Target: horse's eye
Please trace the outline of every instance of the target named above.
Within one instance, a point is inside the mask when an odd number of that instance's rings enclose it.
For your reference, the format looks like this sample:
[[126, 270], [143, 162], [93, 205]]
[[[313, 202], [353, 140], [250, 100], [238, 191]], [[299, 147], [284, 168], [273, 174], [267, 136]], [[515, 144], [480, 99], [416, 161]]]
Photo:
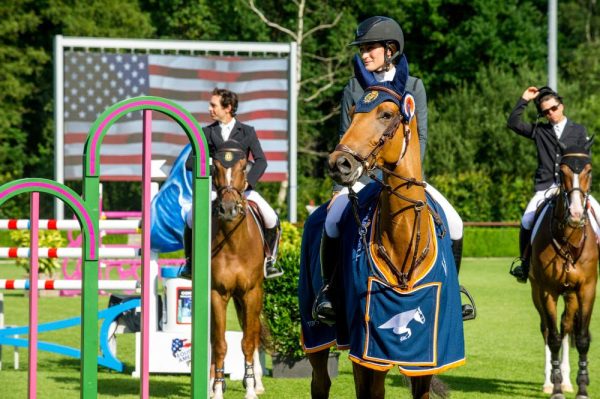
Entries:
[[387, 111], [384, 111], [380, 113], [380, 118], [384, 120], [388, 120], [392, 119], [393, 115], [391, 112]]

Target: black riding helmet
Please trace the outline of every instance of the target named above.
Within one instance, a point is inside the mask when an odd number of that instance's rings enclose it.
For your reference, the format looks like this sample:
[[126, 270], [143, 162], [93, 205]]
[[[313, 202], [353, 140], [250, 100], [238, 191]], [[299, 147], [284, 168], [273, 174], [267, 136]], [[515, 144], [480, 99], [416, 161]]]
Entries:
[[390, 18], [382, 16], [375, 16], [367, 19], [360, 23], [356, 29], [354, 42], [350, 43], [351, 46], [359, 46], [363, 44], [380, 42], [384, 44], [387, 50], [389, 42], [395, 42], [399, 50], [388, 59], [386, 54], [386, 63], [389, 64], [400, 55], [402, 54], [404, 46], [404, 36], [401, 28], [397, 22]]
[[534, 103], [540, 116], [542, 115], [541, 102], [549, 97], [547, 96], [554, 97], [561, 105], [563, 102], [561, 96], [551, 88], [547, 86], [543, 86], [538, 89], [538, 96], [534, 99]]

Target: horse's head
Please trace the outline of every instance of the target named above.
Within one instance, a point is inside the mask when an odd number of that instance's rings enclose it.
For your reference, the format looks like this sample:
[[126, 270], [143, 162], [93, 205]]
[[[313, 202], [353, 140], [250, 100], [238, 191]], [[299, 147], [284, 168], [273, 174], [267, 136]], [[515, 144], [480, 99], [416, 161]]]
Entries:
[[[366, 88], [364, 93], [356, 105], [352, 117], [352, 122], [339, 144], [329, 157], [329, 167], [331, 176], [339, 183], [346, 186], [351, 186], [364, 174], [376, 167], [383, 167], [387, 165], [395, 166], [403, 157], [408, 147], [411, 129], [416, 129], [416, 123], [413, 117], [415, 108], [413, 96], [403, 91], [409, 71], [404, 55], [396, 68], [396, 74], [393, 81], [377, 83], [365, 69], [360, 60], [355, 58], [355, 74], [362, 86]], [[408, 127], [411, 120], [415, 125]]]
[[234, 219], [241, 215], [245, 214], [246, 205], [245, 198], [243, 194], [247, 186], [246, 173], [247, 158], [244, 150], [238, 142], [233, 140], [228, 140], [221, 145], [213, 157], [213, 169], [212, 173], [213, 183], [217, 192], [217, 198], [215, 202], [215, 208], [219, 218], [229, 221]]
[[565, 216], [566, 220], [571, 227], [581, 227], [586, 223], [587, 215], [587, 201], [591, 187], [592, 175], [592, 168], [589, 150], [593, 140], [589, 140], [583, 147], [581, 146], [565, 148], [560, 163], [560, 189], [565, 211]]

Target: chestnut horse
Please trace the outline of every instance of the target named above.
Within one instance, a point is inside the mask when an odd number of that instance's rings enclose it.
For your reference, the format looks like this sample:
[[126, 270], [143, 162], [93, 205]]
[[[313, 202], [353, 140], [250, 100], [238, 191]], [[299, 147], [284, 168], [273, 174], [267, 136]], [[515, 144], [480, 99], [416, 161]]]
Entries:
[[[577, 399], [588, 399], [587, 390], [589, 379], [587, 364], [587, 355], [591, 339], [589, 329], [596, 290], [599, 252], [596, 237], [588, 212], [587, 200], [591, 186], [591, 176], [592, 168], [589, 153], [591, 139], [584, 147], [566, 149], [560, 163], [560, 183], [559, 194], [548, 203], [537, 220], [535, 229], [537, 233], [532, 241], [532, 253], [530, 275], [533, 302], [541, 318], [541, 330], [546, 346], [546, 359], [544, 392], [552, 394], [551, 399], [565, 398], [561, 391], [573, 391], [569, 376], [568, 335], [574, 336], [577, 350], [579, 354], [579, 366], [576, 382], [578, 386]], [[562, 314], [559, 331], [557, 327], [557, 302], [560, 295], [564, 298], [565, 308]], [[562, 363], [559, 357], [562, 346]]]
[[211, 273], [211, 340], [212, 348], [211, 371], [211, 384], [215, 399], [221, 399], [225, 390], [224, 369], [224, 360], [227, 349], [225, 337], [228, 301], [233, 297], [239, 321], [243, 329], [242, 350], [245, 360], [245, 373], [243, 382], [246, 389], [245, 399], [257, 398], [257, 394], [263, 393], [264, 389], [261, 379], [262, 372], [258, 358], [258, 348], [261, 330], [260, 317], [263, 301], [263, 265], [265, 256], [260, 229], [257, 221], [249, 210], [244, 194], [246, 186], [246, 153], [234, 142], [226, 141], [213, 156], [213, 183], [217, 192], [217, 197], [213, 204], [213, 229]]
[[[340, 231], [350, 231], [350, 236], [343, 235], [342, 267], [341, 277], [336, 283], [337, 296], [345, 298], [344, 308], [336, 308], [336, 314], [345, 313], [357, 398], [384, 398], [386, 373], [396, 364], [409, 379], [413, 398], [428, 399], [433, 375], [464, 364], [464, 341], [459, 288], [450, 241], [441, 209], [427, 200], [422, 174], [416, 119], [414, 115], [414, 99], [403, 91], [408, 67], [400, 65], [393, 82], [369, 84], [357, 105], [350, 126], [329, 158], [330, 175], [340, 184], [351, 188], [364, 172], [376, 179], [374, 169], [383, 171], [383, 180], [366, 186], [356, 195], [350, 194], [352, 206], [347, 208], [344, 219], [351, 219]], [[313, 367], [312, 396], [316, 398], [328, 396], [330, 384], [328, 376], [322, 377], [327, 361], [327, 350], [318, 347], [307, 353]], [[439, 288], [431, 307], [421, 293], [434, 286]], [[417, 310], [425, 315], [417, 321], [406, 315]], [[420, 360], [411, 360], [405, 352], [406, 348]], [[354, 241], [354, 251], [346, 247], [348, 241]], [[424, 353], [433, 353], [435, 358], [423, 358]], [[382, 301], [388, 299], [394, 302], [389, 306]], [[406, 328], [412, 329], [412, 334], [406, 334]]]

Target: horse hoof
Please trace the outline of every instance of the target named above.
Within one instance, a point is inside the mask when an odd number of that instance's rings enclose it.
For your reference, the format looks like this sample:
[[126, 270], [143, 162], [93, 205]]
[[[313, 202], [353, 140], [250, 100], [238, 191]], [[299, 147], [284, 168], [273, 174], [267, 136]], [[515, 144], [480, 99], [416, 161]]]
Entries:
[[574, 398], [577, 399], [588, 399], [590, 398], [586, 395], [578, 395]]
[[553, 391], [553, 384], [544, 384], [543, 387], [543, 393], [547, 394], [551, 394]]
[[553, 394], [550, 398], [551, 399], [565, 399], [565, 396], [561, 393], [555, 393], [557, 394]]
[[245, 399], [258, 399], [258, 396], [254, 393], [252, 394], [246, 394], [244, 398]]

